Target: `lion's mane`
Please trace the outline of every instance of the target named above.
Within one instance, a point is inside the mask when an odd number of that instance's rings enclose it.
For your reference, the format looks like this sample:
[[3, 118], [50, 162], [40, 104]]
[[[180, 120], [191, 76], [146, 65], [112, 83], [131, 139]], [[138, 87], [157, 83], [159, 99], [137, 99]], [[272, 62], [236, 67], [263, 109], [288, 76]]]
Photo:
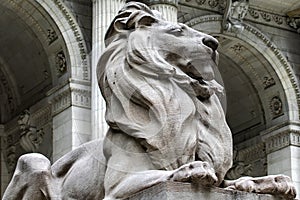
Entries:
[[[99, 62], [97, 71], [98, 81], [106, 103], [106, 120], [110, 127], [111, 132], [121, 132], [135, 138], [143, 147], [150, 157], [154, 166], [158, 169], [164, 169], [171, 170], [195, 160], [209, 161], [216, 168], [220, 168], [222, 179], [225, 173], [220, 165], [227, 165], [226, 170], [231, 164], [231, 152], [220, 151], [222, 144], [218, 144], [217, 140], [223, 140], [229, 135], [215, 134], [210, 133], [222, 131], [230, 132], [224, 118], [224, 130], [214, 130], [214, 123], [206, 119], [203, 113], [212, 112], [218, 109], [222, 109], [214, 92], [215, 88], [213, 85], [200, 88], [203, 92], [203, 99], [211, 98], [217, 108], [212, 108], [199, 100], [191, 86], [193, 79], [184, 73], [176, 66], [166, 61], [161, 55], [160, 51], [151, 42], [151, 34], [136, 38], [131, 36], [135, 30], [137, 21], [148, 15], [155, 19], [161, 20], [153, 11], [141, 4], [135, 3], [121, 10], [109, 29], [106, 36], [106, 49]], [[215, 157], [229, 157], [222, 163], [216, 163]], [[226, 143], [231, 145], [231, 139]]]

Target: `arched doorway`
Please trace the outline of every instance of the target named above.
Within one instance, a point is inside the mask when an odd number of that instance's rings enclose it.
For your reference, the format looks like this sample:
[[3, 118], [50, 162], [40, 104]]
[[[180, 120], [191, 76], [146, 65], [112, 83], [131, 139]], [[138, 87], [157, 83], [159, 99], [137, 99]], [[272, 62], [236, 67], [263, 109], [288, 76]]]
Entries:
[[[1, 184], [1, 194], [3, 193], [9, 181], [19, 156], [28, 152], [41, 152], [51, 160], [55, 160], [81, 143], [88, 141], [90, 136], [90, 64], [86, 42], [81, 30], [75, 18], [63, 2], [59, 0], [50, 1], [46, 0], [21, 0], [0, 1], [0, 42], [1, 46], [0, 53], [0, 112], [1, 162], [0, 166], [1, 172], [0, 180]], [[73, 128], [75, 123], [77, 129]], [[84, 120], [79, 117], [84, 116]]]

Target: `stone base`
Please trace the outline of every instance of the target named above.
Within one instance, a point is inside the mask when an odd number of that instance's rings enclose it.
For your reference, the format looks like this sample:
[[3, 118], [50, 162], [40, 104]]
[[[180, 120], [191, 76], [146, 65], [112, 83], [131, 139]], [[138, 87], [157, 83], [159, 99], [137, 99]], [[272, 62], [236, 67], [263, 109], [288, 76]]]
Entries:
[[166, 183], [161, 183], [139, 192], [126, 199], [127, 200], [279, 200], [283, 199], [283, 198], [270, 195], [250, 193], [244, 192], [227, 190], [220, 188], [208, 188], [201, 186], [198, 187], [188, 183], [168, 182], [164, 182]]

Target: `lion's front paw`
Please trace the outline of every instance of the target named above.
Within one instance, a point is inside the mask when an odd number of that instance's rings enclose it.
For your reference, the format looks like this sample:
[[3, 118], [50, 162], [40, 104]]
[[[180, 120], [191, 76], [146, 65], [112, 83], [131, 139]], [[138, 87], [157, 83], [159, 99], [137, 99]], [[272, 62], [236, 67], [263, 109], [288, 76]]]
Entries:
[[180, 182], [191, 182], [198, 183], [202, 185], [210, 186], [215, 184], [216, 182], [217, 184], [218, 179], [213, 168], [211, 168], [209, 164], [206, 162], [199, 161], [195, 161], [195, 162], [190, 163], [182, 166], [176, 170], [174, 172], [170, 177], [170, 180]]
[[224, 181], [224, 186], [228, 189], [234, 189], [242, 191], [259, 193], [266, 194], [281, 195], [288, 199], [294, 199], [296, 196], [296, 190], [290, 178], [290, 177], [283, 175], [269, 175], [271, 176], [259, 177], [255, 178], [251, 177], [243, 177], [236, 180], [230, 181]]

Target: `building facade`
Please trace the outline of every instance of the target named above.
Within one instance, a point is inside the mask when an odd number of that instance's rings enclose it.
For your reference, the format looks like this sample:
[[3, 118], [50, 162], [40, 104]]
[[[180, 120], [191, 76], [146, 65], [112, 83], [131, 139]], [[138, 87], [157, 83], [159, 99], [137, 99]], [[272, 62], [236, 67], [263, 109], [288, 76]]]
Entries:
[[[103, 40], [105, 32], [116, 13], [125, 4], [124, 0], [4, 0], [0, 4], [0, 108], [1, 190], [2, 195], [13, 173], [18, 157], [24, 153], [40, 152], [53, 161], [85, 142], [104, 136], [107, 126], [104, 119], [105, 105], [99, 90], [96, 77], [96, 66], [104, 46]], [[154, 9], [161, 11], [166, 19], [183, 23], [195, 29], [212, 35], [220, 41], [219, 51], [220, 57], [218, 69], [215, 69], [217, 80], [224, 85], [227, 94], [221, 98], [228, 122], [233, 134], [234, 144], [234, 165], [227, 178], [237, 178], [241, 176], [259, 176], [282, 173], [291, 176], [300, 194], [300, 89], [299, 81], [300, 75], [300, 2], [296, 0], [283, 1], [279, 0], [266, 1], [256, 0], [141, 0]]]

